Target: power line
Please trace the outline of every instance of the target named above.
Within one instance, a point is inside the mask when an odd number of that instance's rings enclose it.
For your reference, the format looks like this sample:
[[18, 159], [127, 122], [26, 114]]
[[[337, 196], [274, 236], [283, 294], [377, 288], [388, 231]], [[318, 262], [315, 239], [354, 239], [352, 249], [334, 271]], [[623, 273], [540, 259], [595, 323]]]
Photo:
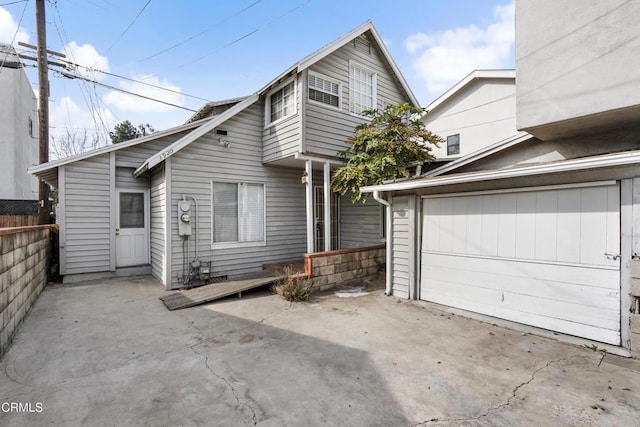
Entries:
[[129, 30], [135, 23], [142, 14], [149, 4], [150, 4], [151, 0], [147, 0], [143, 7], [142, 8], [137, 14], [132, 21], [117, 38], [111, 45], [107, 50], [105, 53], [105, 57], [115, 45]]
[[227, 17], [219, 21], [215, 24], [208, 28], [175, 44], [171, 46], [153, 54], [144, 58], [140, 59], [139, 62], [145, 61], [155, 57], [172, 50], [218, 27], [253, 7], [263, 0], [258, 0], [253, 3], [240, 10], [234, 14]]
[[56, 70], [55, 72], [66, 78], [83, 80], [90, 83], [128, 94], [134, 96], [160, 103], [177, 108], [178, 108], [193, 112], [197, 112], [198, 111], [172, 103], [147, 96], [143, 95], [103, 83], [87, 78], [83, 76], [70, 73], [62, 71]]
[[[14, 46], [13, 45], [18, 34], [20, 30], [20, 26], [24, 17], [25, 12], [30, 1], [26, 0], [25, 0], [25, 4], [19, 21], [11, 41], [10, 46]], [[0, 65], [0, 73], [1, 75], [3, 68], [4, 70], [4, 65], [10, 53], [10, 49], [7, 49], [7, 51]]]
[[0, 6], [6, 6], [10, 5], [24, 2], [28, 2], [30, 0], [19, 0], [17, 1], [16, 1], [0, 4]]
[[220, 51], [237, 43], [266, 28], [275, 22], [289, 15], [294, 12], [303, 7], [313, 0], [306, 0], [289, 10], [283, 14], [269, 21], [262, 26], [249, 32], [225, 45], [221, 47], [191, 61], [183, 64], [177, 67], [177, 69], [183, 68], [187, 66], [191, 65], [204, 59]]
[[187, 94], [183, 92], [176, 90], [171, 89], [161, 86], [127, 77], [98, 69], [96, 69], [78, 64], [67, 61], [62, 61], [74, 67], [79, 67], [91, 72], [96, 72], [132, 82], [144, 85], [177, 94], [191, 98], [196, 99], [207, 102], [211, 102], [211, 100], [193, 95]]

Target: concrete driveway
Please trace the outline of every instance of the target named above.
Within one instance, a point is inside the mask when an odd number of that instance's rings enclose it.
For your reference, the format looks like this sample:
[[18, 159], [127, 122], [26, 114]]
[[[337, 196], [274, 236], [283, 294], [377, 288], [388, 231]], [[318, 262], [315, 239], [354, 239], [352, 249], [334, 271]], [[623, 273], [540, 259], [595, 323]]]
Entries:
[[[0, 363], [0, 397], [3, 402], [32, 403], [33, 413], [0, 412], [0, 425], [254, 425], [269, 426], [292, 425], [388, 426], [431, 425], [502, 425], [623, 426], [638, 425], [640, 418], [640, 361], [630, 360], [449, 314], [427, 303], [403, 302], [383, 295], [381, 290], [355, 298], [340, 298], [331, 293], [306, 304], [290, 304], [264, 290], [194, 308], [169, 313], [157, 298], [165, 291], [151, 278], [104, 281], [86, 285], [47, 287]], [[36, 403], [43, 405], [38, 413]]]

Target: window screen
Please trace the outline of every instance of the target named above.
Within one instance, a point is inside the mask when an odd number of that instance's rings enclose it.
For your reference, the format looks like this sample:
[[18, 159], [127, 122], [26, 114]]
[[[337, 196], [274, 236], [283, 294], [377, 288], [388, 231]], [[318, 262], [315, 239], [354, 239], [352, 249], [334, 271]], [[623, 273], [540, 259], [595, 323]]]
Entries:
[[230, 183], [212, 182], [213, 204], [213, 243], [230, 242], [259, 242], [264, 241], [264, 222], [265, 214], [264, 185], [260, 184], [238, 183]]
[[120, 218], [120, 228], [145, 228], [144, 211], [144, 193], [129, 193], [121, 192], [119, 200]]

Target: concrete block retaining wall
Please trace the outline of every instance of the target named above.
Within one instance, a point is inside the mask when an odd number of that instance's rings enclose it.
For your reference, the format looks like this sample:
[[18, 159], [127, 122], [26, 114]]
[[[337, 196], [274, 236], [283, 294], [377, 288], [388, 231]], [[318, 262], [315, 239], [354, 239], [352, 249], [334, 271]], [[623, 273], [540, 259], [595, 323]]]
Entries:
[[379, 265], [385, 265], [385, 244], [361, 248], [348, 249], [304, 254], [305, 273], [313, 282], [314, 286], [321, 291], [333, 288], [337, 285], [346, 285], [359, 282], [365, 279], [377, 277], [379, 270]]
[[0, 357], [6, 351], [19, 325], [34, 304], [47, 282], [48, 262], [48, 257], [50, 249], [50, 238], [51, 226], [36, 226], [0, 229]]

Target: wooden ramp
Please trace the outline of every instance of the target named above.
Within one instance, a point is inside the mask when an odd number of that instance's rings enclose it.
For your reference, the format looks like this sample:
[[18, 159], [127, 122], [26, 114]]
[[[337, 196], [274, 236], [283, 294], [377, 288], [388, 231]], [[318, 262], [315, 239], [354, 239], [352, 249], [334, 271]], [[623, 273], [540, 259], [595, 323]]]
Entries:
[[235, 294], [258, 287], [273, 283], [285, 277], [282, 273], [271, 269], [239, 276], [237, 279], [206, 285], [191, 289], [179, 291], [160, 297], [167, 308], [171, 311], [190, 307], [206, 303], [231, 295]]

